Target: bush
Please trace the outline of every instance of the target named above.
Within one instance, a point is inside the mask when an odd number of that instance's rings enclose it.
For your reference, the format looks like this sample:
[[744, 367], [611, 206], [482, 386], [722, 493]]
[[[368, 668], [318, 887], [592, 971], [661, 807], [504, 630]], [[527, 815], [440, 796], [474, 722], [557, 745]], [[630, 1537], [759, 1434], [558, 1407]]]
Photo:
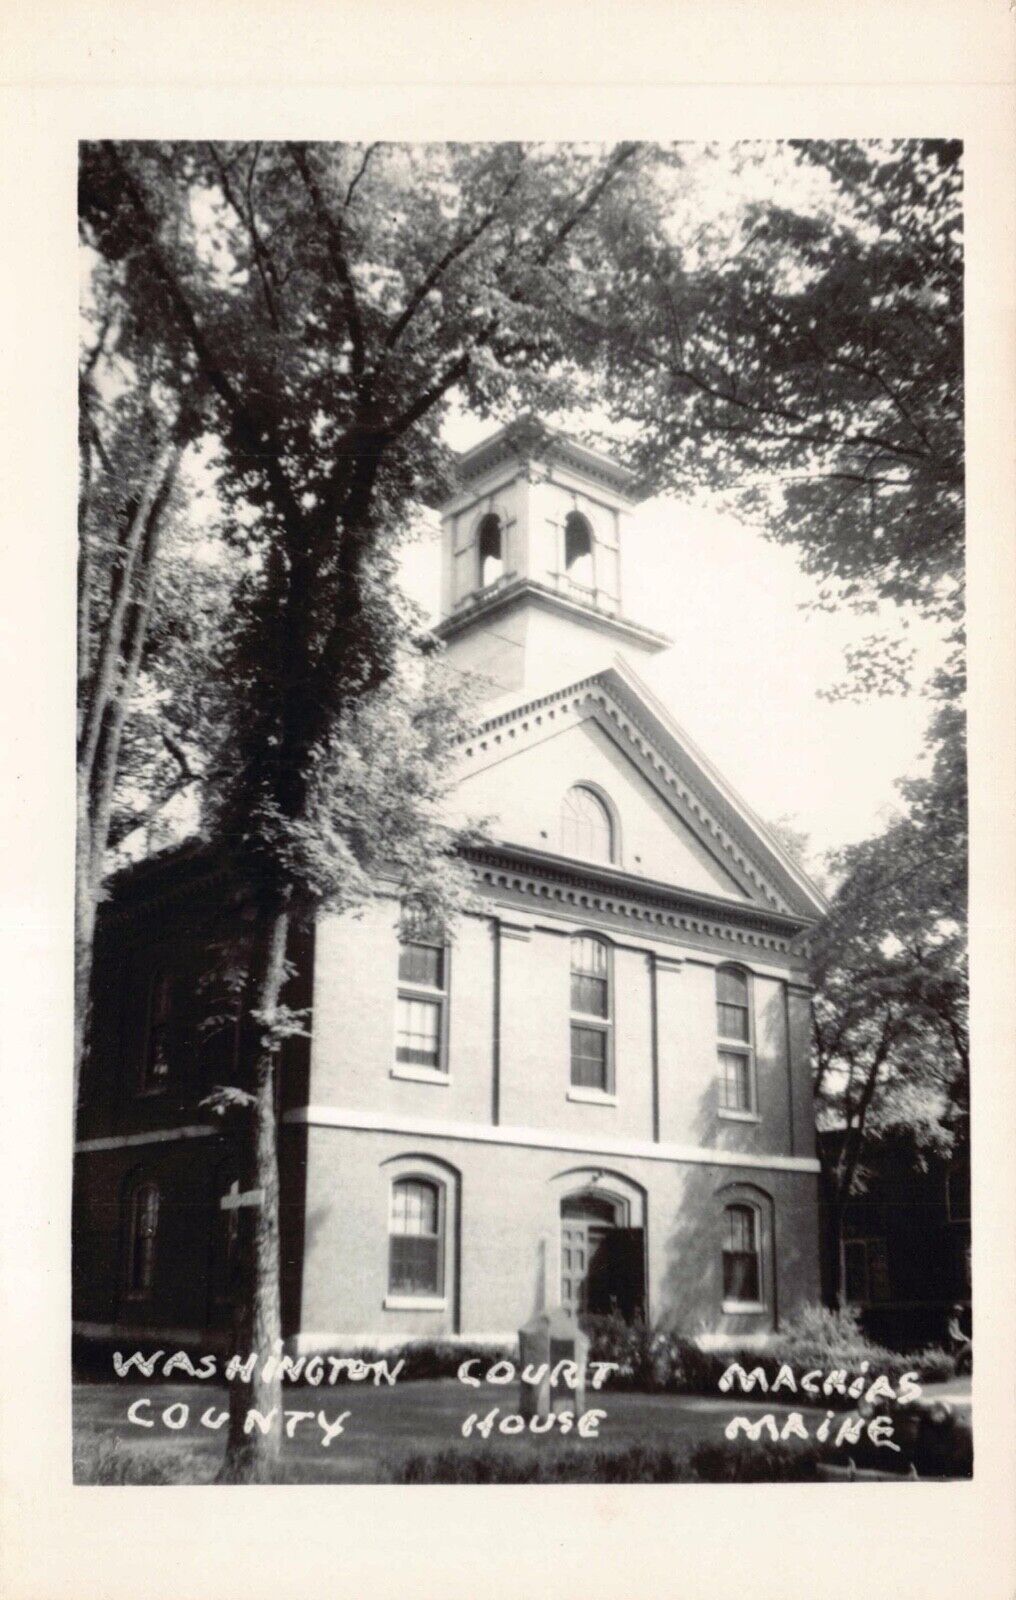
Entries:
[[917, 1371], [921, 1380], [926, 1383], [944, 1382], [956, 1376], [956, 1360], [952, 1354], [939, 1346], [930, 1346], [924, 1350], [916, 1353], [910, 1357], [912, 1369]]
[[867, 1339], [861, 1327], [857, 1309], [851, 1305], [834, 1309], [815, 1303], [803, 1305], [783, 1327], [780, 1339], [791, 1345], [801, 1345], [813, 1350], [826, 1350], [832, 1355], [841, 1356], [848, 1352], [857, 1353], [862, 1360], [871, 1349], [880, 1349]]
[[209, 1479], [209, 1459], [192, 1450], [161, 1451], [154, 1448], [141, 1448], [125, 1445], [113, 1433], [106, 1433], [75, 1447], [73, 1458], [73, 1479], [76, 1484], [129, 1486], [202, 1483]]
[[692, 1452], [689, 1465], [698, 1481], [713, 1483], [740, 1482], [790, 1482], [818, 1480], [819, 1448], [812, 1444], [783, 1444], [769, 1440], [749, 1441], [740, 1440], [701, 1444]]
[[388, 1468], [392, 1481], [403, 1484], [437, 1483], [474, 1484], [509, 1483], [666, 1483], [695, 1481], [684, 1452], [673, 1448], [636, 1445], [614, 1450], [587, 1450], [576, 1446], [545, 1454], [502, 1446], [473, 1450], [452, 1447], [433, 1453], [414, 1455]]

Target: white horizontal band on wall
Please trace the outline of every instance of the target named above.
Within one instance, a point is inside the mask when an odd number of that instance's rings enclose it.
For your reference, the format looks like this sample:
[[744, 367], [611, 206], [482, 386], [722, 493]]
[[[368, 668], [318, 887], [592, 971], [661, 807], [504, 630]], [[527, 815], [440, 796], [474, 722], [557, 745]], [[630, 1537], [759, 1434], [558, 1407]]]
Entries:
[[167, 1128], [126, 1135], [101, 1137], [80, 1141], [75, 1146], [75, 1153], [113, 1150], [159, 1142], [213, 1136], [219, 1130], [208, 1126], [189, 1125], [173, 1128]]
[[763, 1155], [731, 1150], [611, 1138], [586, 1138], [562, 1131], [429, 1120], [350, 1108], [310, 1105], [286, 1112], [285, 1122], [324, 1127], [517, 1146], [601, 1156], [618, 1156], [692, 1164], [736, 1167], [760, 1170], [817, 1173], [820, 1169], [817, 1159], [782, 1155]]

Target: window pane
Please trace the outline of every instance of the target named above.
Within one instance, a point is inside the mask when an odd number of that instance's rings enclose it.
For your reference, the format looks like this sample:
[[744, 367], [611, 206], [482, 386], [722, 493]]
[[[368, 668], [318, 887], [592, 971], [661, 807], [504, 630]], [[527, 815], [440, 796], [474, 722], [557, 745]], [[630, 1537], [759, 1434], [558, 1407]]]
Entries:
[[588, 1015], [607, 1017], [608, 1009], [607, 983], [605, 979], [573, 974], [571, 980], [571, 1010]]
[[578, 936], [571, 940], [571, 969], [573, 973], [588, 974], [597, 977], [605, 978], [607, 973], [607, 949], [603, 942], [597, 939], [585, 936]]
[[721, 1037], [738, 1039], [749, 1042], [748, 1009], [724, 1003], [718, 1003], [717, 1009], [718, 1017], [718, 1031]]
[[747, 980], [743, 973], [729, 969], [719, 969], [716, 976], [718, 1001], [729, 1005], [747, 1006], [748, 997]]
[[724, 1299], [757, 1303], [760, 1299], [758, 1261], [757, 1254], [725, 1251], [723, 1256], [724, 1276]]
[[607, 1038], [606, 1030], [585, 1027], [573, 1023], [571, 1030], [571, 1080], [573, 1085], [606, 1090]]
[[403, 1180], [394, 1184], [391, 1192], [392, 1210], [390, 1230], [393, 1234], [405, 1236], [436, 1236], [438, 1231], [438, 1196], [436, 1186], [424, 1180]]
[[439, 1071], [441, 1066], [440, 1036], [442, 1007], [440, 1003], [400, 997], [398, 1003], [398, 1020], [396, 1058], [398, 1062], [428, 1067]]
[[747, 1111], [751, 1109], [749, 1060], [747, 1055], [732, 1052], [720, 1051], [719, 1056], [719, 1075], [720, 1105], [722, 1109]]
[[749, 1207], [739, 1206], [727, 1208], [728, 1232], [728, 1248], [734, 1251], [753, 1251], [755, 1246], [755, 1213]]
[[575, 786], [566, 794], [562, 808], [562, 850], [586, 859], [610, 862], [613, 858], [613, 838], [611, 821], [605, 806], [592, 791], [582, 786]]
[[399, 980], [404, 983], [439, 989], [443, 988], [444, 974], [444, 951], [442, 947], [418, 942], [405, 942], [400, 945], [399, 962]]
[[438, 1238], [393, 1235], [391, 1239], [389, 1285], [390, 1291], [412, 1294], [435, 1294], [439, 1292], [438, 1269]]

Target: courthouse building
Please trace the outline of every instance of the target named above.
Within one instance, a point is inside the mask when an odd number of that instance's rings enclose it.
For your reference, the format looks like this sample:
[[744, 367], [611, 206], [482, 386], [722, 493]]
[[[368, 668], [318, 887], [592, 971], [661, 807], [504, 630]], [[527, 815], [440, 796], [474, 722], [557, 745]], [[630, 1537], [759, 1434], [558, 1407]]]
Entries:
[[[400, 937], [399, 905], [379, 895], [358, 918], [323, 915], [303, 943], [293, 1003], [310, 1006], [309, 1039], [287, 1041], [279, 1075], [285, 1333], [298, 1350], [446, 1335], [508, 1338], [542, 1306], [643, 1314], [693, 1335], [753, 1336], [773, 1330], [803, 1301], [819, 1298], [817, 1163], [809, 1065], [809, 999], [799, 937], [823, 909], [820, 894], [641, 681], [638, 668], [670, 643], [625, 613], [622, 577], [639, 488], [621, 466], [529, 420], [502, 431], [459, 458], [459, 489], [443, 511], [443, 637], [450, 661], [483, 686], [484, 716], [461, 753], [457, 798], [464, 815], [492, 817], [489, 842], [469, 850], [480, 902], [445, 939]], [[196, 1029], [193, 1000], [216, 943], [231, 937], [232, 893], [227, 865], [193, 845], [149, 860], [116, 879], [99, 934], [93, 1058], [83, 1094], [78, 1143], [74, 1257], [77, 1331], [93, 1339], [142, 1332], [205, 1344], [227, 1325], [238, 1188], [228, 1139], [199, 1103], [215, 1082], [227, 1081], [234, 1034]]]

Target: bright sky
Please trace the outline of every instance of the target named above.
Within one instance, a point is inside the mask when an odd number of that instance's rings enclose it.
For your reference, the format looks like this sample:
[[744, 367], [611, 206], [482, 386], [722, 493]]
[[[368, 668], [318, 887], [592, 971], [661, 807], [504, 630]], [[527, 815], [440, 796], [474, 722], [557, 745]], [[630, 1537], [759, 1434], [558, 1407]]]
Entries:
[[[816, 596], [819, 583], [802, 573], [793, 549], [775, 544], [706, 505], [692, 506], [661, 498], [641, 505], [630, 517], [622, 551], [623, 613], [671, 636], [674, 646], [654, 662], [636, 667], [676, 718], [753, 809], [767, 822], [785, 818], [808, 835], [816, 854], [874, 833], [896, 802], [894, 780], [916, 771], [930, 706], [919, 695], [829, 703], [817, 694], [843, 678], [843, 647], [900, 622], [891, 610], [881, 617], [806, 612], [801, 607]], [[403, 574], [406, 589], [436, 618], [439, 601], [440, 545], [436, 521], [406, 552]], [[494, 429], [459, 416], [446, 431], [453, 447], [464, 450]], [[940, 655], [938, 639], [915, 621], [908, 629], [926, 671]]]

